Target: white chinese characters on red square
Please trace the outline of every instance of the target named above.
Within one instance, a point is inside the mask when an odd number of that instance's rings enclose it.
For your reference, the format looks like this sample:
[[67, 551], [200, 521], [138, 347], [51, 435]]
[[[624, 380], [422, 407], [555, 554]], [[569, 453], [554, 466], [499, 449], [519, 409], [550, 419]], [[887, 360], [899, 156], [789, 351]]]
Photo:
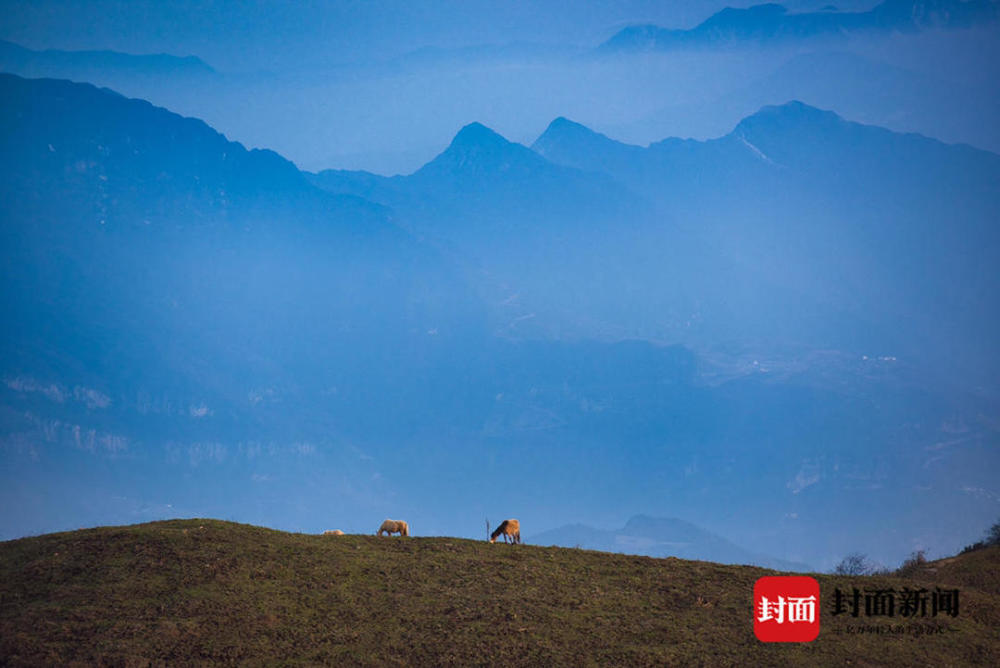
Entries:
[[758, 579], [754, 587], [754, 633], [759, 640], [766, 642], [808, 642], [813, 640], [819, 635], [820, 621], [820, 591], [818, 582], [814, 578], [805, 576], [769, 576]]

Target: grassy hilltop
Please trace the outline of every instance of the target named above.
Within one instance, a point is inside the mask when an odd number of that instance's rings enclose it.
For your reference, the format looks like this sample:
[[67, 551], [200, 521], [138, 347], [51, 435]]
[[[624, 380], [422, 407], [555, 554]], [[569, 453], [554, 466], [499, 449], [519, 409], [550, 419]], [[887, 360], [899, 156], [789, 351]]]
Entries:
[[[0, 543], [0, 665], [149, 665], [215, 662], [246, 664], [569, 664], [788, 665], [1000, 665], [1000, 548], [991, 548], [928, 564], [913, 578], [819, 575], [823, 600], [820, 638], [808, 644], [761, 644], [753, 635], [750, 610], [755, 579], [774, 572], [759, 568], [532, 546], [509, 546], [452, 538], [381, 538], [357, 535], [338, 537], [295, 534], [215, 520], [175, 520], [132, 526], [81, 530]], [[833, 588], [948, 584], [961, 590], [960, 615], [912, 621], [894, 617], [890, 623], [947, 626], [943, 633], [918, 637], [846, 634], [847, 625], [867, 622], [829, 614]]]

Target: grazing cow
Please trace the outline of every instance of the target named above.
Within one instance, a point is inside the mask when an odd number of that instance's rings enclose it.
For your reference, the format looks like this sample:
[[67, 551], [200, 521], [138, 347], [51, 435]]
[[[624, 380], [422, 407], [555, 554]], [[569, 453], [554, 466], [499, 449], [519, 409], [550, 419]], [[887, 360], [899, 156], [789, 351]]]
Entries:
[[521, 544], [520, 527], [518, 519], [507, 519], [502, 522], [490, 536], [490, 542], [495, 543], [498, 536], [502, 535], [506, 544], [509, 536], [514, 544]]
[[337, 529], [338, 530], [330, 530], [324, 531], [324, 535], [342, 536], [346, 534], [341, 530]]
[[398, 533], [402, 536], [409, 536], [409, 528], [407, 522], [388, 519], [386, 519], [380, 527], [377, 533], [378, 536], [382, 536], [384, 532], [390, 536], [394, 533]]

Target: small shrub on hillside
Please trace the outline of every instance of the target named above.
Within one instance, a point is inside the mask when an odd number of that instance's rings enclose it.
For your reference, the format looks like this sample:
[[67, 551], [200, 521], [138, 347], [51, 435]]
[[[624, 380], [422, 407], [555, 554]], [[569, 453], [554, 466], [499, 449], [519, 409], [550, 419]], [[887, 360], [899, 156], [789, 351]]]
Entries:
[[1000, 521], [997, 521], [987, 532], [987, 537], [985, 541], [987, 546], [993, 546], [1000, 545]]
[[964, 554], [988, 547], [986, 541], [978, 541], [978, 542], [965, 546], [959, 554]]
[[860, 553], [851, 553], [844, 557], [840, 563], [834, 568], [833, 573], [839, 575], [871, 575], [876, 570], [877, 566], [867, 559], [867, 555]]

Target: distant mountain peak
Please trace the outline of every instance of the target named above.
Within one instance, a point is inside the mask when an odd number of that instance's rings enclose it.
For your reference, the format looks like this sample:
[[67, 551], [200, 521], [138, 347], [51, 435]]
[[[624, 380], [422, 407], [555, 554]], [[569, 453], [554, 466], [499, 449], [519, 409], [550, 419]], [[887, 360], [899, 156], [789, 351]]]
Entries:
[[619, 142], [586, 126], [563, 117], [558, 117], [551, 122], [547, 128], [530, 147], [542, 156], [559, 155], [563, 157], [563, 153], [571, 147], [576, 147], [584, 151], [613, 150], [628, 150], [636, 148]]
[[589, 129], [584, 126], [563, 116], [559, 116], [554, 119], [550, 123], [546, 130], [551, 130], [569, 128], [578, 128]]
[[791, 124], [825, 124], [846, 122], [834, 112], [817, 108], [797, 100], [793, 100], [783, 104], [765, 106], [753, 114], [743, 119], [736, 127], [736, 133], [751, 127], [760, 127], [765, 125], [784, 126]]
[[740, 121], [728, 138], [742, 144], [760, 159], [769, 164], [783, 164], [790, 152], [796, 153], [805, 143], [810, 145], [819, 138], [834, 142], [850, 124], [834, 112], [823, 110], [796, 100], [779, 105], [766, 106]]
[[544, 155], [546, 148], [554, 143], [559, 143], [569, 141], [577, 142], [584, 141], [592, 141], [596, 139], [607, 139], [606, 137], [579, 123], [560, 116], [553, 120], [536, 140], [532, 146], [532, 149]]
[[498, 170], [507, 171], [516, 165], [536, 167], [545, 160], [526, 147], [508, 140], [498, 133], [479, 122], [473, 122], [463, 127], [455, 136], [447, 149], [416, 173], [434, 172], [439, 169], [486, 173]]
[[777, 115], [789, 117], [793, 116], [798, 117], [808, 117], [830, 119], [839, 117], [836, 113], [818, 108], [798, 100], [791, 100], [782, 104], [770, 105], [766, 105], [753, 115]]
[[602, 137], [605, 136], [580, 123], [571, 120], [565, 117], [561, 116], [552, 120], [538, 140], [547, 136], [585, 136], [589, 137], [598, 136]]
[[479, 122], [472, 122], [460, 129], [453, 139], [448, 150], [462, 150], [470, 148], [497, 147], [503, 147], [513, 144], [498, 133]]

